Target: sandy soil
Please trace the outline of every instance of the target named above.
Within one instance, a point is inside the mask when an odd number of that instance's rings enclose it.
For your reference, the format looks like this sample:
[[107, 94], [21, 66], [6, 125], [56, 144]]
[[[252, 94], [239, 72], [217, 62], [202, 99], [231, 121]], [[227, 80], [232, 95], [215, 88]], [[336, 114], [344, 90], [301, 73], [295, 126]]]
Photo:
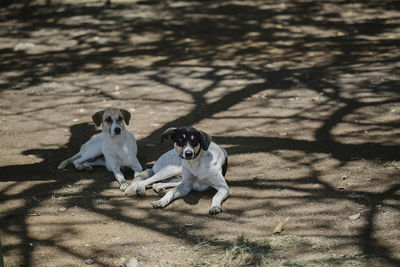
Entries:
[[[256, 264], [275, 266], [333, 265], [400, 266], [400, 120], [399, 70], [400, 6], [398, 1], [255, 1], [151, 1], [112, 1], [108, 7], [104, 2], [78, 1], [51, 1], [49, 5], [26, 1], [25, 7], [4, 0], [0, 7], [0, 211], [1, 239], [6, 266], [86, 266], [85, 260], [91, 259], [94, 266], [119, 266], [129, 257], [136, 257], [142, 266], [204, 266]], [[149, 189], [145, 197], [127, 197], [118, 188], [118, 184], [105, 169], [97, 168], [92, 172], [80, 172], [72, 168], [64, 172], [56, 169], [60, 161], [76, 153], [82, 143], [99, 131], [91, 121], [91, 114], [108, 106], [125, 108], [133, 114], [130, 129], [137, 137], [141, 164], [147, 165], [171, 147], [171, 143], [160, 144], [159, 136], [169, 126], [192, 125], [212, 135], [214, 141], [227, 149], [230, 159], [226, 178], [233, 194], [223, 205], [223, 213], [216, 216], [207, 215], [213, 192], [193, 193], [162, 210], [153, 210], [149, 202], [160, 198]], [[281, 234], [272, 234], [274, 226], [289, 217]], [[128, 180], [134, 175], [127, 171]]]

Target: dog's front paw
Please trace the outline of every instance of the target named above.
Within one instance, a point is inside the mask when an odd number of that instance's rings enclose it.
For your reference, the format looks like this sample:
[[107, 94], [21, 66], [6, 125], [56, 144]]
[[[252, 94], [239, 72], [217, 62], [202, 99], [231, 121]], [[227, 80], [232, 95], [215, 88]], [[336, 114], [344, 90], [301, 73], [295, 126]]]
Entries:
[[128, 183], [124, 182], [120, 184], [120, 190], [125, 192], [125, 190], [129, 187]]
[[154, 184], [153, 187], [153, 189], [158, 195], [163, 196], [167, 193], [167, 190], [163, 187], [156, 184]]
[[131, 194], [136, 191], [137, 187], [137, 183], [133, 182], [126, 188], [127, 189], [123, 192], [127, 195]]
[[215, 215], [221, 212], [222, 211], [220, 206], [214, 206], [210, 208], [209, 213], [211, 215]]
[[136, 192], [137, 195], [141, 196], [145, 196], [146, 194], [146, 189], [144, 185], [143, 184], [139, 182], [137, 185]]
[[154, 209], [160, 209], [165, 207], [167, 205], [164, 205], [162, 201], [158, 200], [160, 201], [155, 201], [151, 203]]

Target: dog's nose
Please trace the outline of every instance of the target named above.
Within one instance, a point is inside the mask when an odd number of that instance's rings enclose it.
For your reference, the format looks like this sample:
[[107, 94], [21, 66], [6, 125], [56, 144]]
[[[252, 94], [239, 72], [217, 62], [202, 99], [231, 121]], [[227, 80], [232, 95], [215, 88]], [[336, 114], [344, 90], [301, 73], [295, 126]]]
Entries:
[[193, 154], [193, 152], [191, 151], [185, 151], [185, 158], [192, 158]]
[[121, 128], [118, 127], [114, 129], [114, 133], [117, 135], [119, 135], [121, 132]]

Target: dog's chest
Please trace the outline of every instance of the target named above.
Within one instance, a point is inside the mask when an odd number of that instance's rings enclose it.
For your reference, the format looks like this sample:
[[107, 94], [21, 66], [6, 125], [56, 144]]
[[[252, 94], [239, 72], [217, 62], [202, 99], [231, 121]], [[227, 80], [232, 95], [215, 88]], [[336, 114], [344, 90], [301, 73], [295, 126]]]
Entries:
[[103, 148], [103, 152], [106, 156], [106, 154], [119, 164], [119, 165], [124, 166], [129, 166], [132, 162], [132, 158], [136, 156], [134, 149], [130, 143], [128, 142], [113, 142], [115, 143], [106, 144]]
[[197, 179], [202, 180], [208, 178], [210, 169], [209, 170], [209, 165], [204, 162], [200, 160], [196, 160], [198, 161], [186, 161], [185, 164], [186, 167], [192, 175], [194, 175]]
[[129, 164], [130, 160], [131, 162], [131, 157], [133, 153], [130, 148], [126, 145], [122, 145], [118, 147], [117, 146], [117, 151], [115, 151], [115, 157], [117, 160], [117, 161], [121, 163], [121, 165]]

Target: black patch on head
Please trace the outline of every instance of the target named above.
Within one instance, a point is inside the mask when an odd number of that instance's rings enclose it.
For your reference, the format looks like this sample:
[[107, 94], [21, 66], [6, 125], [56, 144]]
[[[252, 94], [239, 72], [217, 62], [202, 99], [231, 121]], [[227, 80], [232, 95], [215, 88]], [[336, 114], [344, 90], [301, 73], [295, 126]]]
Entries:
[[198, 146], [201, 141], [201, 132], [192, 127], [180, 127], [174, 131], [173, 135], [171, 135], [171, 139], [175, 142], [177, 146], [183, 147], [187, 145], [188, 144], [193, 148]]
[[201, 131], [200, 134], [201, 138], [200, 140], [201, 148], [205, 151], [207, 151], [209, 146], [211, 142], [211, 137], [207, 134], [206, 133]]
[[[124, 109], [120, 109], [120, 111], [122, 115], [126, 125], [129, 125], [129, 123], [131, 116], [130, 112], [128, 112], [128, 111]], [[120, 121], [119, 117], [118, 120], [119, 121]]]
[[95, 113], [92, 117], [92, 119], [97, 127], [101, 125], [104, 112], [104, 110], [100, 111], [99, 111]]
[[111, 117], [112, 116], [108, 116], [105, 120], [106, 122], [111, 124], [113, 121]]
[[174, 138], [175, 132], [176, 128], [168, 128], [161, 136], [161, 141], [162, 143], [170, 137], [171, 137], [172, 140], [175, 141]]

